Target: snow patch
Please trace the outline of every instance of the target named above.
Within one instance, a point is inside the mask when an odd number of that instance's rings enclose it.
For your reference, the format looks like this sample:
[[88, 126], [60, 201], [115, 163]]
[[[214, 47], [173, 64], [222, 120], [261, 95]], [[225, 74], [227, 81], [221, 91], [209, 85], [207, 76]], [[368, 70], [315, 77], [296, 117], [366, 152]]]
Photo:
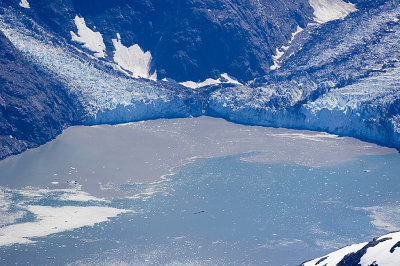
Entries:
[[[400, 232], [393, 232], [373, 240], [380, 242], [375, 245], [371, 246], [366, 249], [366, 253], [362, 256], [358, 264], [359, 265], [398, 265], [400, 260], [400, 247], [396, 247], [396, 245], [400, 240]], [[357, 252], [366, 246], [369, 243], [361, 243], [345, 247], [329, 254], [304, 263], [305, 264], [301, 264], [305, 266], [314, 265], [320, 265], [333, 266], [338, 264], [348, 254]], [[353, 262], [355, 265], [356, 261]], [[387, 239], [383, 241], [383, 239]]]
[[395, 248], [392, 253], [391, 251], [392, 247], [400, 241], [400, 232], [396, 232], [394, 233], [388, 234], [377, 239], [377, 241], [381, 240], [384, 238], [393, 238], [388, 240], [381, 242], [377, 245], [373, 247], [368, 248], [366, 254], [361, 258], [360, 263], [362, 265], [398, 265], [400, 261], [400, 247]]
[[26, 0], [21, 0], [19, 4], [20, 7], [21, 5], [21, 7], [29, 9], [30, 7], [29, 2]]
[[150, 66], [152, 58], [150, 51], [144, 52], [138, 44], [135, 44], [129, 47], [124, 46], [121, 41], [121, 37], [119, 33], [117, 33], [117, 39], [113, 39], [112, 41], [115, 49], [114, 54], [114, 60], [117, 64], [121, 70], [133, 77], [138, 78], [145, 78], [153, 80], [157, 80], [157, 76], [156, 72], [150, 74]]
[[334, 20], [339, 19], [343, 19], [349, 14], [357, 10], [354, 4], [345, 2], [341, 0], [309, 0], [310, 5], [314, 10], [315, 21], [319, 23], [323, 23]]
[[284, 51], [280, 51], [280, 49], [276, 48], [276, 55], [273, 55], [272, 57], [274, 64], [275, 65], [270, 66], [271, 71], [272, 70], [275, 70], [281, 67], [280, 66], [278, 63], [278, 60], [284, 55]]
[[280, 46], [282, 47], [278, 49], [277, 47], [276, 51], [276, 55], [273, 55], [272, 57], [274, 64], [275, 65], [270, 66], [270, 69], [273, 70], [280, 68], [280, 66], [278, 62], [279, 60], [290, 47], [290, 45], [293, 41], [296, 35], [302, 31], [304, 29], [299, 26], [298, 25], [296, 31], [292, 33], [291, 39], [289, 41], [287, 46]]
[[303, 30], [304, 29], [299, 26], [298, 25], [296, 31], [292, 33], [291, 40], [290, 39], [289, 43], [290, 45], [293, 41], [296, 35], [303, 31]]
[[226, 73], [222, 74], [221, 74], [220, 78], [216, 79], [209, 78], [205, 80], [202, 82], [196, 82], [190, 81], [182, 82], [178, 83], [189, 88], [195, 89], [206, 86], [218, 84], [234, 84], [241, 85], [241, 83], [235, 79], [231, 77]]
[[118, 216], [118, 215], [130, 211], [107, 207], [98, 207], [94, 206], [86, 207], [66, 206], [58, 207], [30, 205], [25, 208], [36, 216], [36, 221], [31, 222], [15, 224], [0, 228], [0, 246], [16, 244], [26, 244], [36, 242], [30, 239], [32, 238], [43, 237], [56, 233], [67, 231], [86, 226], [93, 226], [98, 223], [104, 222], [109, 220], [109, 218]]
[[86, 48], [91, 51], [95, 53], [94, 55], [99, 58], [104, 58], [105, 56], [105, 49], [106, 49], [105, 45], [103, 41], [103, 38], [100, 32], [95, 32], [88, 28], [83, 17], [76, 16], [74, 20], [76, 26], [78, 31], [76, 35], [73, 31], [70, 31], [71, 36], [73, 41], [80, 43]]

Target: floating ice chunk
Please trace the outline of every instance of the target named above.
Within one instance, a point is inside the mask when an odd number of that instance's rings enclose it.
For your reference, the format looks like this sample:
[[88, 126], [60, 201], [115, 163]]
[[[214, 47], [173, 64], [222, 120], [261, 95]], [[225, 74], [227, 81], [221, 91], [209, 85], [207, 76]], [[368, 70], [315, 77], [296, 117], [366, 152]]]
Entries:
[[158, 78], [156, 72], [150, 74], [150, 66], [152, 58], [150, 51], [144, 52], [138, 44], [135, 44], [129, 47], [124, 46], [121, 41], [121, 37], [119, 33], [117, 33], [117, 39], [112, 39], [115, 50], [114, 53], [114, 59], [115, 63], [117, 63], [119, 67], [130, 75], [136, 78], [145, 78], [155, 80]]
[[354, 4], [345, 2], [342, 0], [309, 0], [310, 5], [314, 10], [315, 21], [319, 23], [323, 23], [334, 20], [338, 19], [342, 19], [351, 13], [357, 10]]
[[76, 16], [74, 20], [76, 26], [78, 31], [77, 35], [72, 31], [70, 31], [71, 36], [73, 41], [83, 44], [84, 47], [91, 51], [95, 53], [94, 55], [99, 58], [101, 58], [105, 57], [105, 49], [106, 49], [101, 33], [93, 31], [86, 26], [84, 18], [82, 18], [78, 16]]
[[108, 221], [110, 217], [115, 217], [123, 213], [129, 212], [128, 210], [124, 210], [108, 207], [98, 207], [94, 206], [86, 207], [67, 206], [59, 207], [43, 206], [31, 205], [26, 207], [27, 210], [31, 212], [36, 216], [36, 220], [32, 222], [14, 224], [0, 228], [0, 246], [16, 244], [26, 244], [35, 242], [29, 238], [43, 237], [52, 234], [67, 231], [86, 226], [92, 226], [98, 223]]
[[222, 74], [221, 74], [220, 78], [216, 79], [209, 78], [202, 82], [194, 82], [192, 81], [180, 82], [181, 85], [191, 88], [195, 89], [198, 88], [210, 85], [220, 84], [223, 83], [227, 83], [241, 85], [241, 83], [235, 79], [231, 77], [226, 73]]
[[0, 227], [1, 227], [8, 224], [15, 223], [18, 219], [22, 218], [25, 213], [26, 212], [20, 211], [12, 211], [13, 207], [13, 203], [12, 199], [13, 197], [12, 193], [11, 193], [0, 188]]
[[21, 0], [19, 4], [20, 7], [21, 5], [21, 7], [29, 9], [30, 7], [29, 2], [26, 0]]

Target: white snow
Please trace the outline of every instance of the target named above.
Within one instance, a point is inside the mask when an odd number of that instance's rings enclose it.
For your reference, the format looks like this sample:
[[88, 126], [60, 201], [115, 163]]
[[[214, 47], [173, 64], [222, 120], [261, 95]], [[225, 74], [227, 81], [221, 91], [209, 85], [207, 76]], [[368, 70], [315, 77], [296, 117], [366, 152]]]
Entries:
[[361, 258], [360, 263], [362, 265], [373, 265], [371, 264], [383, 266], [399, 265], [400, 261], [400, 246], [394, 249], [393, 253], [390, 252], [391, 248], [398, 242], [400, 241], [400, 232], [391, 233], [383, 236], [377, 239], [378, 241], [384, 238], [392, 238], [392, 239], [381, 242], [377, 245], [373, 247], [368, 248], [366, 254]]
[[94, 55], [99, 58], [104, 58], [105, 56], [105, 49], [106, 49], [105, 45], [103, 41], [103, 38], [100, 32], [95, 32], [88, 28], [83, 17], [76, 16], [74, 20], [76, 26], [78, 31], [76, 35], [73, 31], [70, 31], [71, 36], [73, 41], [80, 43], [86, 48], [91, 51], [95, 53]]
[[[390, 266], [394, 265], [398, 265], [400, 261], [400, 247], [396, 247], [391, 253], [390, 251], [394, 245], [400, 241], [400, 232], [394, 232], [380, 237], [375, 240], [377, 241], [381, 240], [385, 238], [392, 238], [387, 240], [380, 242], [374, 246], [367, 248], [366, 252], [361, 258], [359, 265], [365, 266], [370, 265]], [[321, 265], [332, 266], [336, 265], [347, 255], [358, 251], [366, 246], [367, 242], [364, 243], [356, 244], [342, 248], [325, 256], [320, 257], [305, 263], [304, 262], [304, 266], [315, 265]], [[327, 258], [319, 263], [317, 262], [326, 257]]]
[[135, 44], [129, 47], [124, 46], [121, 41], [121, 37], [119, 33], [117, 33], [117, 39], [113, 39], [112, 41], [115, 49], [114, 54], [114, 60], [120, 68], [122, 70], [126, 73], [133, 77], [138, 78], [145, 78], [153, 80], [157, 80], [157, 76], [156, 72], [150, 74], [150, 66], [152, 58], [150, 51], [144, 52], [138, 44]]
[[190, 81], [182, 82], [178, 83], [189, 88], [195, 89], [206, 86], [210, 85], [221, 84], [227, 83], [240, 85], [241, 83], [235, 79], [231, 77], [226, 73], [222, 74], [221, 74], [220, 78], [216, 79], [209, 78], [205, 80], [202, 82], [196, 82]]
[[19, 4], [20, 7], [21, 5], [21, 7], [29, 9], [30, 7], [29, 2], [26, 0], [21, 0]]
[[298, 25], [296, 31], [292, 33], [291, 40], [290, 39], [289, 43], [290, 45], [293, 41], [296, 35], [303, 31], [303, 30], [304, 29], [299, 26]]
[[94, 206], [86, 207], [67, 206], [59, 207], [30, 205], [25, 208], [36, 216], [36, 221], [10, 225], [0, 228], [0, 246], [16, 244], [24, 244], [36, 242], [30, 238], [42, 237], [61, 232], [67, 231], [86, 226], [93, 226], [98, 223], [104, 222], [109, 220], [109, 218], [118, 216], [118, 215], [130, 211], [107, 207], [98, 207]]
[[319, 23], [323, 23], [334, 20], [338, 19], [342, 19], [351, 13], [357, 10], [354, 4], [347, 2], [342, 1], [344, 0], [309, 0], [310, 5], [314, 10], [315, 21]]
[[270, 69], [273, 70], [280, 68], [280, 64], [279, 66], [278, 61], [284, 54], [284, 51], [280, 51], [280, 49], [276, 48], [276, 55], [273, 55], [272, 57], [274, 64], [275, 65], [270, 66]]
[[315, 265], [323, 258], [325, 257], [327, 258], [317, 265], [333, 266], [338, 264], [344, 257], [345, 256], [350, 253], [356, 252], [362, 248], [368, 243], [366, 242], [364, 243], [356, 244], [348, 246], [345, 247], [329, 254], [325, 256], [317, 258], [308, 262], [304, 263], [304, 266]]

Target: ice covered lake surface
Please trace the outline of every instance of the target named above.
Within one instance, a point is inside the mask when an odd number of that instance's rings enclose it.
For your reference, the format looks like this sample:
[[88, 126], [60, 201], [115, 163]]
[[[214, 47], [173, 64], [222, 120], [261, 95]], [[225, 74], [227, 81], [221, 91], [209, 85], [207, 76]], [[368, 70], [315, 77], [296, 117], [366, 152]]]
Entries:
[[52, 142], [0, 162], [0, 264], [55, 264], [87, 265], [178, 264], [213, 265], [220, 264], [273, 265], [296, 265], [306, 260], [321, 256], [345, 245], [368, 241], [387, 232], [400, 229], [400, 156], [395, 150], [356, 140], [318, 132], [245, 126], [230, 123], [220, 119], [201, 117], [197, 118], [147, 121], [113, 126], [71, 127]]

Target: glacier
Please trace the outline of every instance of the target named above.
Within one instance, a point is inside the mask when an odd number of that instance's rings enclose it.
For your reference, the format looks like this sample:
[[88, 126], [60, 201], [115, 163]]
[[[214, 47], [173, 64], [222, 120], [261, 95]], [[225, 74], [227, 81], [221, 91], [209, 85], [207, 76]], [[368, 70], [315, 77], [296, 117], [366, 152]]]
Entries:
[[[123, 47], [119, 38], [114, 40], [116, 62], [104, 60], [103, 55], [104, 51], [100, 33], [92, 31], [85, 26], [83, 18], [74, 17], [79, 36], [73, 34], [73, 39], [85, 44], [90, 52], [60, 39], [58, 35], [39, 25], [28, 16], [21, 16], [18, 10], [6, 9], [0, 19], [0, 29], [15, 46], [33, 63], [45, 73], [62, 82], [66, 91], [79, 109], [79, 118], [76, 124], [91, 125], [108, 123], [113, 124], [150, 119], [184, 117], [205, 115], [222, 118], [242, 124], [315, 130], [353, 137], [400, 149], [400, 53], [400, 21], [400, 6], [394, 2], [383, 4], [368, 13], [362, 10], [355, 12], [353, 5], [342, 1], [314, 1], [321, 4], [328, 3], [339, 7], [336, 19], [302, 28], [298, 25], [289, 42], [282, 46], [285, 54], [277, 49], [276, 68], [268, 75], [242, 84], [224, 74], [218, 80], [210, 79], [202, 83], [188, 82], [180, 84], [169, 79], [149, 80], [151, 53], [144, 53], [139, 46]], [[119, 50], [133, 48], [141, 51], [145, 68], [134, 78], [121, 72], [121, 66], [130, 69], [131, 65], [121, 64], [123, 55], [117, 56]], [[95, 37], [96, 49], [92, 48], [85, 35]], [[321, 38], [323, 32], [328, 38]], [[25, 25], [35, 25], [31, 29]], [[343, 19], [346, 10], [347, 19]]]
[[[54, 45], [51, 41], [52, 36], [45, 33], [43, 29], [38, 26], [41, 35], [30, 32], [19, 22], [19, 18], [10, 12], [10, 20], [14, 23], [10, 24], [0, 22], [0, 28], [19, 50], [23, 51], [26, 57], [52, 75], [63, 83], [71, 96], [76, 100], [81, 108], [81, 123], [88, 125], [107, 123], [119, 123], [164, 117], [186, 117], [191, 115], [190, 108], [186, 103], [188, 91], [186, 87], [166, 82], [156, 82], [149, 80], [132, 79], [120, 73], [116, 65], [107, 65], [108, 69], [101, 69], [93, 63], [81, 59], [83, 51], [76, 53], [73, 48], [65, 44], [61, 46]], [[47, 36], [47, 40], [43, 41], [43, 36]], [[19, 23], [20, 27], [13, 27]]]

